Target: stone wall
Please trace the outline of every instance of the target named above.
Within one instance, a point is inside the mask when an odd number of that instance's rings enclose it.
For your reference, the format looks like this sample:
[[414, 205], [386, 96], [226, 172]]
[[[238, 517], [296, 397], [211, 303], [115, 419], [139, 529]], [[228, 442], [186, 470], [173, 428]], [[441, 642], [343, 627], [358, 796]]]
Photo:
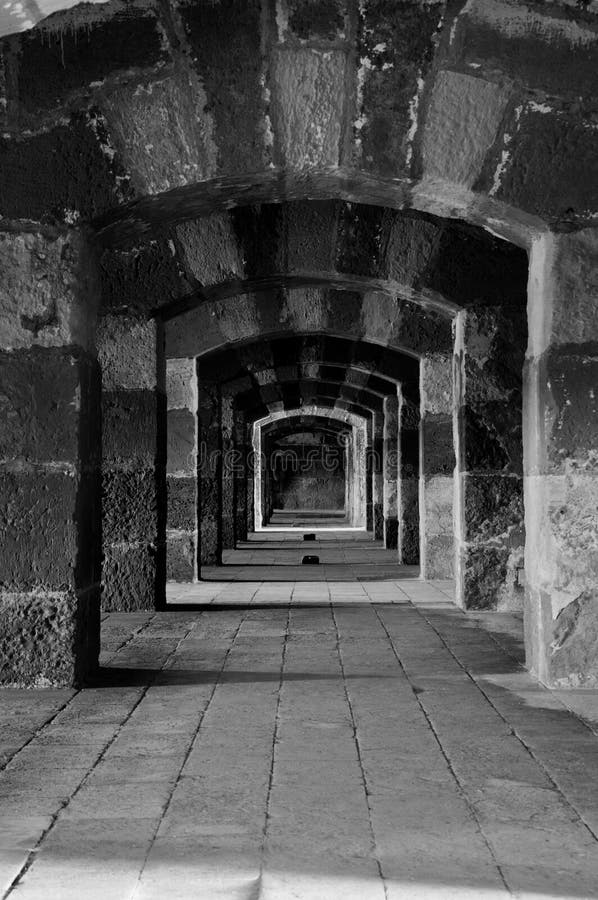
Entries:
[[68, 686], [81, 681], [98, 663], [100, 623], [99, 604], [101, 551], [99, 371], [93, 347], [93, 324], [99, 297], [97, 272], [84, 240], [75, 231], [69, 234], [53, 229], [33, 228], [29, 231], [0, 232], [0, 645], [0, 684], [22, 687]]
[[196, 364], [194, 359], [166, 360], [167, 425], [167, 579], [181, 582], [193, 582], [198, 576], [197, 467], [197, 406]]

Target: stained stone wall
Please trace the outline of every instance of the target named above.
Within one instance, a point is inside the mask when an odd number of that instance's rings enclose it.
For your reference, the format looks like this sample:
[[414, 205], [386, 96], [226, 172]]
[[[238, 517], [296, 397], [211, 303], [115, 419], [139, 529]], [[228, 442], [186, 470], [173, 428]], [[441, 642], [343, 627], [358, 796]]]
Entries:
[[181, 582], [192, 582], [197, 579], [198, 567], [197, 476], [197, 380], [195, 359], [168, 359], [166, 364], [167, 428], [167, 579]]
[[397, 394], [384, 398], [383, 456], [383, 469], [384, 473], [383, 490], [383, 509], [384, 513], [383, 536], [385, 549], [397, 549], [399, 524], [398, 513], [399, 439], [399, 400]]
[[102, 607], [105, 611], [118, 610], [127, 611], [160, 608], [165, 604], [166, 542], [166, 412], [165, 373], [159, 363], [160, 324], [157, 320], [123, 315], [106, 314], [101, 317], [97, 331], [97, 347], [102, 376], [102, 538], [103, 542]]
[[398, 538], [399, 560], [404, 565], [418, 565], [420, 560], [419, 482], [419, 440], [420, 422], [419, 391], [413, 386], [400, 385], [398, 390], [399, 398], [399, 492], [398, 502], [399, 508], [399, 533]]
[[49, 228], [33, 228], [29, 231], [0, 232], [0, 610], [0, 684], [22, 687], [68, 686], [79, 682], [97, 665], [100, 633], [99, 609], [101, 533], [99, 479], [100, 459], [99, 372], [92, 341], [94, 318], [99, 298], [98, 276], [82, 236]]
[[532, 670], [547, 683], [563, 686], [598, 687], [598, 407], [598, 308], [596, 301], [598, 286], [598, 232], [586, 230], [578, 233], [557, 235], [538, 241], [532, 253], [530, 287], [530, 348], [526, 364], [525, 428], [526, 600], [527, 661]]
[[422, 575], [426, 578], [450, 578], [454, 576], [455, 547], [454, 542], [454, 483], [455, 453], [453, 439], [453, 393], [452, 360], [447, 356], [422, 357], [420, 389], [421, 402], [419, 503], [420, 515], [420, 562]]

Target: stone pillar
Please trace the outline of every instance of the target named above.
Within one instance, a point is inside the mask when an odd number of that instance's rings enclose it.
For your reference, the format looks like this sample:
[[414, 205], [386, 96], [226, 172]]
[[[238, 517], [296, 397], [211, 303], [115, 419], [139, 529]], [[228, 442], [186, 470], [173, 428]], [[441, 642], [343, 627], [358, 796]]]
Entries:
[[382, 540], [384, 537], [383, 486], [384, 481], [383, 474], [383, 416], [377, 413], [373, 413], [373, 442], [372, 465], [373, 489], [373, 535], [375, 540]]
[[259, 466], [259, 457], [256, 457], [255, 450], [253, 443], [253, 423], [246, 421], [245, 432], [245, 439], [248, 452], [247, 472], [245, 486], [247, 502], [247, 529], [248, 533], [254, 533], [256, 528], [255, 515], [255, 498], [256, 466]]
[[383, 457], [383, 465], [384, 479], [383, 483], [384, 545], [386, 549], [398, 549], [398, 516], [397, 493], [398, 465], [398, 444], [399, 402], [397, 394], [384, 397]]
[[399, 389], [399, 488], [398, 492], [399, 528], [398, 546], [399, 552], [399, 562], [404, 565], [418, 565], [420, 560], [419, 511], [419, 437], [420, 417], [418, 392], [414, 392], [414, 396], [410, 396], [410, 390], [402, 385]]
[[598, 688], [598, 303], [598, 232], [590, 230], [582, 232], [547, 236], [537, 241], [531, 250], [529, 290], [529, 342], [524, 382], [525, 508], [526, 535], [525, 566], [526, 583], [525, 614], [527, 665], [541, 680], [553, 686]]
[[203, 380], [198, 377], [198, 426], [199, 445], [198, 490], [199, 501], [198, 509], [200, 557], [200, 565], [220, 565], [222, 561], [222, 439], [220, 390], [218, 384]]
[[435, 355], [421, 358], [420, 367], [420, 402], [421, 406], [419, 503], [420, 513], [420, 565], [422, 578], [452, 578], [454, 574], [454, 523], [453, 519], [455, 455], [453, 433], [453, 419], [452, 360], [449, 356]]
[[102, 413], [103, 435], [102, 484], [103, 504], [103, 565], [102, 609], [128, 611], [162, 608], [165, 604], [166, 558], [166, 408], [164, 359], [158, 360], [157, 352], [160, 324], [155, 320], [138, 319], [127, 316], [106, 315], [98, 323], [98, 353], [102, 374]]
[[78, 234], [2, 233], [0, 237], [0, 683], [5, 686], [30, 687], [69, 686], [80, 683], [98, 664], [100, 621], [99, 606], [101, 542], [99, 463], [100, 459], [99, 369], [91, 351], [98, 294], [93, 265]]
[[373, 428], [372, 415], [367, 419], [366, 436], [365, 457], [366, 495], [366, 526], [367, 530], [373, 533], [374, 529], [373, 489]]
[[198, 533], [197, 522], [197, 395], [195, 359], [167, 359], [166, 370], [167, 416], [167, 579], [181, 582], [194, 582], [197, 578]]
[[234, 402], [231, 396], [223, 395], [221, 403], [222, 451], [222, 466], [221, 470], [222, 484], [222, 549], [233, 549], [235, 545], [235, 475], [234, 414]]
[[455, 323], [455, 358], [454, 381], [456, 388], [458, 435], [458, 514], [456, 518], [457, 558], [457, 601], [467, 609], [523, 609], [523, 588], [521, 584], [524, 549], [523, 496], [522, 399], [522, 375], [527, 338], [526, 309], [522, 305], [510, 307], [506, 298], [504, 307], [477, 309], [459, 313]]
[[367, 521], [367, 484], [369, 480], [367, 476], [367, 430], [365, 421], [362, 427], [354, 426], [352, 440], [352, 451], [353, 461], [352, 465], [353, 477], [352, 504], [354, 527], [365, 528]]
[[247, 540], [248, 526], [248, 511], [247, 507], [248, 493], [247, 489], [248, 477], [248, 457], [251, 449], [246, 440], [247, 429], [244, 414], [235, 408], [233, 416], [234, 471], [234, 535], [235, 543]]

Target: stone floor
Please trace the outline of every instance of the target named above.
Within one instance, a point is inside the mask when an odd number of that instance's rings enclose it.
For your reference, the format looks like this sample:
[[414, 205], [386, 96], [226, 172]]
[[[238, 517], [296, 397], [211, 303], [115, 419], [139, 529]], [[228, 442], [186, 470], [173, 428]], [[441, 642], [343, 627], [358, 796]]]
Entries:
[[507, 897], [598, 898], [598, 704], [595, 692], [549, 693], [522, 669], [521, 622], [512, 615], [465, 615], [452, 604], [450, 585], [395, 576], [387, 581], [226, 581], [168, 590], [174, 609], [160, 613], [114, 614], [104, 617], [102, 668], [96, 683], [83, 690], [4, 691], [0, 697], [0, 867], [4, 896], [24, 900], [176, 900], [404, 900]]

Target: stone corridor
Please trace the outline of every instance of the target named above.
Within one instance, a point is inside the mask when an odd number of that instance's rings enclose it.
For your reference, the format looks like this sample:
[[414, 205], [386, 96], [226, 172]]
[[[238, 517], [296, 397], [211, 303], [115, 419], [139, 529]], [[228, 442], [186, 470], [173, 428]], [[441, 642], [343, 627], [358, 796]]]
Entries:
[[[2, 692], [0, 800], [2, 897], [24, 900], [177, 900], [410, 900], [414, 898], [598, 898], [598, 693], [591, 691], [548, 691], [524, 671], [520, 616], [503, 613], [465, 613], [454, 605], [449, 581], [423, 582], [400, 570], [373, 581], [364, 569], [342, 581], [347, 540], [320, 539], [315, 546], [338, 559], [299, 578], [291, 577], [294, 538], [268, 535], [271, 553], [287, 580], [266, 580], [254, 549], [254, 580], [234, 580], [234, 565], [218, 570], [219, 578], [194, 585], [169, 585], [169, 611], [111, 614], [103, 616], [101, 668], [95, 682], [83, 690], [6, 691]], [[370, 558], [384, 551], [370, 542]]]

